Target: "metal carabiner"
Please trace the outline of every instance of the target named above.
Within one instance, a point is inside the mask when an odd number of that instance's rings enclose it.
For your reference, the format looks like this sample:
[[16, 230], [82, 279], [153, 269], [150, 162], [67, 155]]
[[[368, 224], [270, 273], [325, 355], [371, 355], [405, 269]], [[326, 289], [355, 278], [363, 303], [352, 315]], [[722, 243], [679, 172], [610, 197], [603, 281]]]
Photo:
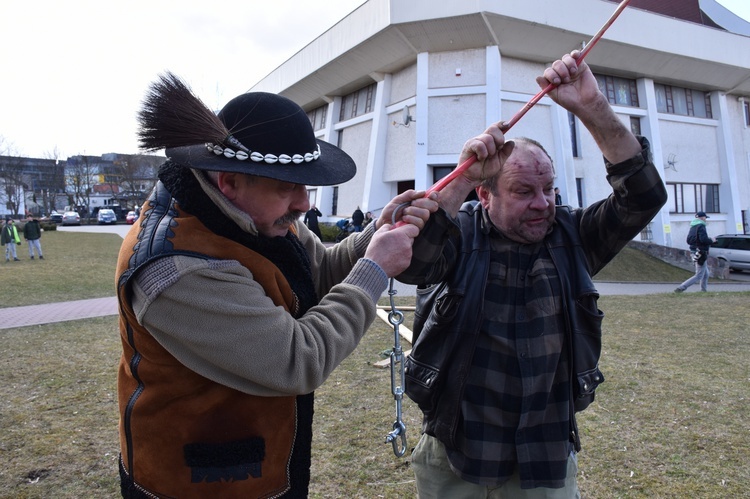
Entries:
[[[398, 457], [403, 457], [406, 452], [407, 447], [406, 428], [403, 422], [396, 420], [393, 425], [394, 430], [390, 432], [386, 438], [386, 443], [390, 442], [392, 445], [394, 454]], [[400, 435], [400, 441], [398, 440]]]

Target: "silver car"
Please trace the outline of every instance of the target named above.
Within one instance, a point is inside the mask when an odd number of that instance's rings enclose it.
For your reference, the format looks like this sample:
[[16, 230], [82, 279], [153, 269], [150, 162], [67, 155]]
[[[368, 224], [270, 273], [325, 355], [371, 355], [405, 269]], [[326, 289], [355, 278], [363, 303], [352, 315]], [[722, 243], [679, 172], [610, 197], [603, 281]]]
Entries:
[[63, 213], [62, 222], [62, 226], [73, 225], [80, 225], [80, 216], [77, 212], [73, 211], [67, 211]]
[[716, 242], [712, 244], [708, 254], [714, 257], [725, 263], [731, 270], [741, 271], [742, 270], [750, 270], [750, 234], [724, 234], [716, 237]]

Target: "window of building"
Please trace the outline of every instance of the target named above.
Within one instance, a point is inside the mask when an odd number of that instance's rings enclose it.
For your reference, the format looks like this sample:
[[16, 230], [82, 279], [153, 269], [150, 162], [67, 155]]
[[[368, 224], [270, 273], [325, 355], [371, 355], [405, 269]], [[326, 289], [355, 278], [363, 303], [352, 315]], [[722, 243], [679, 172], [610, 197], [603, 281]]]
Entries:
[[605, 75], [595, 74], [596, 79], [600, 89], [607, 98], [610, 104], [635, 107], [639, 107], [638, 95], [636, 81], [632, 79], [621, 78]]
[[308, 201], [312, 207], [312, 205], [317, 205], [317, 195], [318, 191], [316, 187], [312, 189], [309, 188], [307, 189]]
[[568, 118], [570, 134], [571, 140], [572, 152], [573, 157], [577, 158], [581, 157], [580, 142], [578, 130], [578, 126], [576, 118], [571, 112], [568, 112]]
[[631, 132], [635, 135], [642, 135], [641, 130], [641, 122], [639, 117], [631, 116], [630, 119], [630, 124]]
[[338, 192], [339, 188], [338, 186], [334, 186], [332, 190], [332, 205], [331, 209], [332, 215], [337, 216], [338, 202]]
[[671, 200], [670, 212], [675, 213], [694, 214], [699, 211], [704, 211], [707, 213], [720, 213], [719, 184], [670, 183], [667, 183], [667, 189]]
[[411, 189], [415, 189], [415, 184], [414, 180], [411, 180], [407, 181], [401, 181], [397, 182], [397, 193], [400, 194], [406, 191]]
[[312, 126], [315, 131], [323, 129], [325, 127], [326, 119], [327, 115], [328, 105], [323, 105], [308, 112], [307, 114]]
[[433, 166], [433, 178], [432, 180], [433, 184], [449, 174], [453, 170], [454, 166]]
[[750, 127], [750, 101], [744, 100], [743, 103], [744, 117], [745, 121], [745, 125], [746, 127]]
[[576, 189], [578, 205], [580, 207], [584, 207], [583, 198], [583, 178], [576, 178]]
[[641, 231], [640, 236], [641, 241], [645, 241], [649, 242], [653, 241], [653, 232], [652, 227], [653, 223], [651, 222]]
[[[456, 166], [433, 166], [433, 184], [434, 184], [451, 173]], [[414, 189], [414, 183], [412, 180], [411, 183], [407, 184], [404, 182], [398, 182], [398, 193], [401, 193], [408, 189]], [[464, 201], [479, 200], [475, 190], [472, 190], [467, 196]]]
[[372, 112], [373, 101], [376, 87], [375, 82], [347, 95], [342, 98], [341, 110], [339, 120], [342, 121]]
[[654, 84], [658, 111], [664, 113], [705, 118], [713, 118], [709, 93], [685, 88], [659, 84]]

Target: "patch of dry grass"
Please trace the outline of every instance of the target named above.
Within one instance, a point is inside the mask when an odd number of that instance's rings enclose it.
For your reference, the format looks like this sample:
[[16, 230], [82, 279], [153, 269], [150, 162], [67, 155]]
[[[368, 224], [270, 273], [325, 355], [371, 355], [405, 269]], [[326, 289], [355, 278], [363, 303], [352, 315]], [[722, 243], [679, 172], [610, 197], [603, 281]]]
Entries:
[[606, 314], [604, 349], [601, 365], [607, 379], [599, 390], [596, 403], [580, 416], [584, 449], [580, 457], [581, 487], [587, 497], [746, 497], [750, 474], [746, 461], [750, 451], [750, 422], [747, 417], [750, 410], [750, 324], [749, 293], [697, 293], [690, 295], [663, 295], [647, 297], [604, 297], [599, 302]]
[[[750, 384], [750, 310], [747, 306], [750, 293], [697, 293], [684, 295], [604, 296], [599, 303], [606, 312], [602, 368], [607, 377], [593, 405], [579, 417], [584, 449], [579, 458], [579, 483], [584, 497], [604, 498], [615, 497], [744, 497], [750, 474], [745, 460], [750, 453], [750, 433], [748, 388]], [[120, 349], [115, 317], [110, 317], [0, 331], [0, 394], [0, 497], [27, 498], [66, 497], [117, 497], [117, 411], [115, 395], [115, 371]], [[415, 493], [409, 455], [418, 438], [421, 414], [407, 398], [403, 408], [409, 451], [404, 458], [396, 458], [385, 438], [396, 418], [388, 370], [372, 367], [392, 345], [392, 332], [386, 324], [377, 320], [356, 350], [316, 393], [316, 404], [311, 497], [413, 497]]]
[[[584, 446], [579, 461], [579, 484], [584, 498], [746, 497], [750, 474], [746, 461], [750, 453], [750, 389], [750, 293], [707, 293], [603, 297], [599, 303], [605, 314], [602, 368], [607, 379], [598, 392], [596, 403], [578, 417]], [[0, 491], [2, 498], [93, 497], [118, 497], [119, 491], [117, 468], [118, 445], [115, 379], [120, 350], [116, 316], [0, 331]], [[396, 418], [388, 370], [372, 367], [393, 344], [393, 334], [388, 325], [377, 320], [357, 349], [316, 393], [311, 497], [401, 498], [415, 496], [414, 481], [410, 465], [411, 449], [418, 440], [421, 416], [415, 405], [405, 397], [403, 410], [409, 450], [404, 458], [396, 458], [385, 439]], [[119, 239], [104, 236], [103, 265], [94, 272], [103, 282], [93, 296], [108, 296]], [[70, 272], [50, 273], [47, 278], [52, 289], [48, 296], [42, 287], [35, 292], [45, 302], [53, 301], [67, 285], [88, 267], [80, 262], [69, 264]], [[413, 298], [397, 298], [400, 305], [413, 305]], [[27, 269], [47, 271], [26, 261]]]
[[116, 234], [46, 231], [42, 237], [41, 242], [45, 260], [29, 260], [26, 242], [17, 247], [19, 262], [0, 262], [0, 307], [10, 307], [111, 296], [115, 294], [114, 274], [118, 253], [123, 239]]
[[115, 497], [119, 490], [116, 465], [119, 448], [117, 437], [116, 363], [119, 358], [119, 341], [116, 316], [88, 320], [0, 330], [0, 379], [0, 462], [0, 498]]

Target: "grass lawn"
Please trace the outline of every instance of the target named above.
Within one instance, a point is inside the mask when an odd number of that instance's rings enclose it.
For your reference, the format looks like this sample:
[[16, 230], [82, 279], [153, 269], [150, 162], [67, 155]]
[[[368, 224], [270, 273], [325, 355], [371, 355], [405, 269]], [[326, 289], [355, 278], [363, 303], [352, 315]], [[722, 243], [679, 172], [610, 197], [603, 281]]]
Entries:
[[45, 231], [41, 239], [44, 260], [30, 260], [25, 240], [17, 249], [19, 262], [0, 262], [0, 308], [8, 307], [49, 303], [82, 299], [97, 298], [115, 295], [114, 271], [122, 238], [115, 234], [105, 234], [74, 232]]
[[[607, 377], [591, 407], [579, 416], [583, 447], [579, 460], [579, 484], [584, 498], [748, 497], [750, 442], [750, 367], [750, 293], [708, 293], [676, 295], [604, 296], [599, 305], [605, 312], [602, 369]], [[116, 370], [120, 350], [116, 316], [0, 331], [0, 498], [118, 497]], [[343, 497], [415, 497], [409, 451], [404, 458], [396, 458], [384, 438], [392, 428], [395, 412], [388, 370], [372, 366], [393, 343], [392, 330], [384, 323], [376, 320], [357, 349], [316, 393], [311, 498]], [[37, 280], [42, 272], [49, 285], [26, 297], [34, 303], [112, 295], [114, 263], [121, 239], [115, 235], [44, 233], [45, 262], [15, 262], [29, 280]], [[421, 414], [407, 398], [403, 407], [409, 449], [417, 443]], [[61, 270], [59, 253], [82, 256]], [[0, 272], [6, 292], [6, 274], [20, 280], [8, 263]], [[637, 269], [621, 262], [629, 276], [637, 275]], [[401, 305], [413, 304], [413, 298], [398, 297]]]

